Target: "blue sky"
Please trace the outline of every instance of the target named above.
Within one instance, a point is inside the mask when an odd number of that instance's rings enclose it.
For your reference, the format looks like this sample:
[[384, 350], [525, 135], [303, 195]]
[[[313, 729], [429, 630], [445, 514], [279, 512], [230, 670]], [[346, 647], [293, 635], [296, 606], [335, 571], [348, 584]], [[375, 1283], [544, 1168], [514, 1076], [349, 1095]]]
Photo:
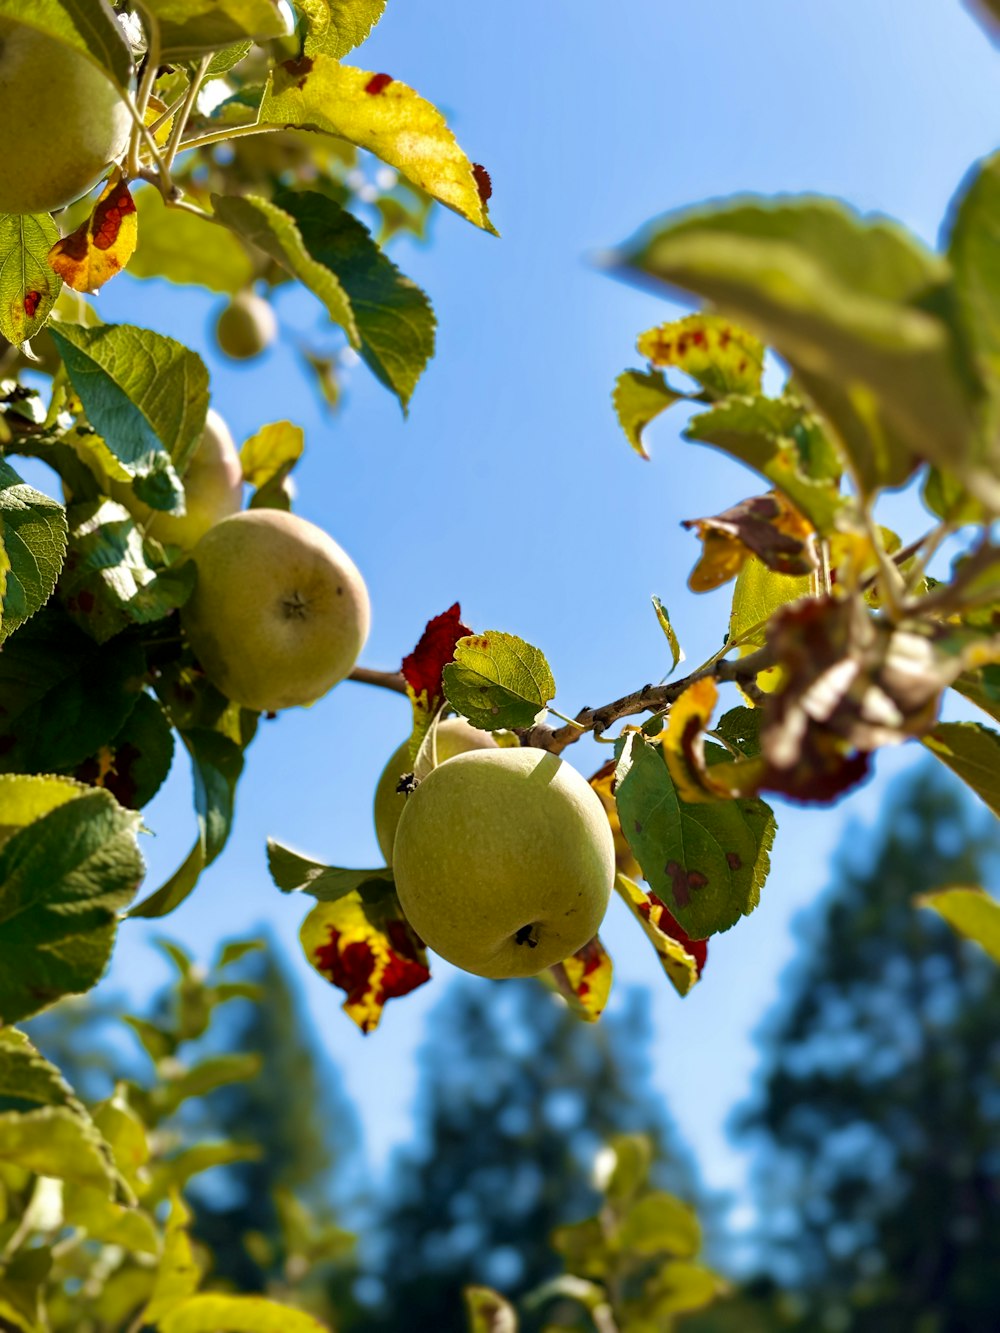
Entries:
[[[285, 343], [249, 368], [219, 363], [208, 332], [217, 302], [204, 293], [119, 278], [98, 299], [103, 316], [172, 333], [203, 353], [212, 371], [213, 400], [241, 441], [265, 422], [288, 417], [307, 429], [298, 511], [326, 527], [357, 561], [370, 587], [375, 621], [363, 663], [395, 668], [430, 617], [459, 599], [468, 624], [518, 633], [547, 652], [563, 712], [602, 702], [664, 674], [668, 656], [648, 598], [665, 600], [692, 665], [716, 649], [726, 621], [728, 591], [697, 598], [685, 589], [696, 546], [679, 520], [717, 512], [756, 488], [741, 467], [678, 439], [682, 418], [664, 420], [651, 432], [652, 463], [631, 453], [611, 415], [609, 393], [617, 371], [635, 362], [634, 335], [679, 309], [602, 275], [592, 258], [662, 211], [734, 191], [822, 191], [899, 217], [932, 244], [949, 197], [973, 159], [996, 146], [996, 54], [956, 0], [843, 0], [839, 3], [635, 0], [615, 12], [597, 0], [509, 0], [502, 6], [463, 0], [390, 0], [385, 20], [353, 62], [404, 79], [444, 109], [465, 149], [492, 172], [498, 241], [440, 210], [429, 246], [395, 245], [394, 260], [431, 294], [440, 322], [438, 350], [404, 424], [394, 400], [360, 367], [352, 373], [343, 411], [325, 414], [299, 370], [290, 344], [297, 332], [324, 329], [323, 313], [308, 295], [282, 291], [277, 304]], [[292, 949], [305, 907], [278, 894], [267, 878], [263, 842], [269, 833], [333, 864], [376, 865], [369, 801], [384, 760], [408, 731], [408, 706], [400, 698], [346, 682], [318, 704], [264, 724], [249, 756], [231, 845], [186, 905], [163, 923], [125, 923], [107, 987], [143, 997], [166, 975], [148, 941], [166, 932], [206, 958], [215, 940], [268, 924]], [[749, 1092], [757, 1055], [752, 1036], [777, 994], [781, 971], [794, 952], [790, 921], [828, 882], [828, 858], [851, 818], [871, 822], [887, 777], [914, 760], [908, 750], [881, 756], [876, 781], [829, 813], [783, 808], [770, 881], [757, 914], [712, 944], [704, 982], [682, 1002], [662, 978], [646, 941], [614, 903], [605, 931], [620, 982], [640, 982], [654, 990], [655, 1074], [710, 1186], [741, 1189], [747, 1165], [725, 1136], [726, 1116]], [[374, 1168], [411, 1132], [417, 1049], [450, 970], [439, 963], [435, 983], [389, 1007], [378, 1032], [364, 1040], [339, 1010], [339, 996], [297, 960], [310, 1016], [357, 1102]], [[183, 860], [195, 833], [183, 760], [147, 814], [151, 886]], [[589, 741], [569, 755], [588, 774], [607, 754]], [[893, 516], [918, 522], [912, 502], [894, 503]]]

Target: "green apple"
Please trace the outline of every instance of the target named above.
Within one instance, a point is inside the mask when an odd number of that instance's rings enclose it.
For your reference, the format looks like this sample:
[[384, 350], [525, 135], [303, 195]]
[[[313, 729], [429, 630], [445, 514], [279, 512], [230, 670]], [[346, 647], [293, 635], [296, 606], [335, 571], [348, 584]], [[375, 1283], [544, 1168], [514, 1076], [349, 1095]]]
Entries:
[[197, 568], [197, 586], [181, 613], [183, 629], [209, 680], [230, 699], [250, 709], [269, 712], [314, 702], [350, 673], [367, 639], [370, 617], [368, 593], [358, 569], [339, 545], [323, 529], [289, 512], [271, 509], [243, 510], [211, 527], [191, 553]]
[[[385, 766], [376, 788], [374, 802], [374, 819], [377, 839], [387, 865], [392, 865], [392, 851], [397, 825], [408, 798], [397, 791], [398, 782], [405, 774], [413, 771], [413, 764], [410, 757], [409, 742], [405, 741], [395, 750]], [[496, 749], [496, 742], [491, 734], [474, 727], [463, 718], [449, 718], [439, 724], [436, 730], [436, 756], [439, 764], [472, 749]]]
[[132, 123], [128, 109], [110, 80], [83, 54], [20, 20], [0, 17], [0, 123], [3, 139], [0, 161], [0, 214], [46, 213], [64, 207], [89, 191], [126, 148]]
[[230, 358], [240, 360], [253, 358], [264, 352], [275, 339], [277, 328], [276, 318], [272, 306], [265, 300], [251, 291], [245, 291], [235, 295], [222, 310], [218, 317], [215, 330], [217, 343], [221, 351]]
[[599, 798], [579, 772], [554, 755], [532, 747], [472, 751], [458, 755], [433, 770], [407, 798], [393, 846], [393, 869], [400, 902], [410, 924], [431, 949], [465, 971], [492, 978], [534, 975], [574, 954], [596, 934], [605, 913], [616, 872], [613, 836]]
[[109, 483], [112, 497], [125, 505], [151, 536], [164, 543], [191, 550], [208, 530], [224, 518], [239, 512], [242, 504], [243, 476], [239, 455], [225, 420], [213, 409], [209, 409], [203, 434], [183, 476], [185, 495], [185, 514], [174, 515], [151, 509], [136, 497], [130, 484], [116, 481]]

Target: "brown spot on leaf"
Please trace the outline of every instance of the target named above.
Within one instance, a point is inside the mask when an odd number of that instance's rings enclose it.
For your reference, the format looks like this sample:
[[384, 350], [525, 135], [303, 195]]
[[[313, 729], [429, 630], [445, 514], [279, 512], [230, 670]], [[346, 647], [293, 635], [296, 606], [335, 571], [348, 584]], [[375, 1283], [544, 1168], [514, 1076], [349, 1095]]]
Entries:
[[742, 865], [742, 861], [738, 853], [731, 851], [726, 853], [726, 860], [731, 870], [736, 871], [740, 869]]
[[24, 311], [29, 319], [33, 318], [41, 300], [41, 294], [37, 291], [33, 290], [26, 293], [23, 300]]
[[665, 871], [672, 881], [675, 901], [678, 906], [683, 908], [689, 906], [691, 901], [691, 891], [700, 889], [708, 885], [708, 879], [702, 872], [695, 870], [689, 872], [676, 861], [672, 860], [665, 866]]
[[367, 82], [364, 89], [366, 93], [373, 96], [381, 94], [389, 85], [393, 83], [393, 77], [385, 73], [377, 73]]
[[472, 170], [480, 200], [485, 205], [492, 196], [492, 183], [490, 175], [484, 166], [478, 163], [473, 163]]
[[303, 56], [283, 62], [282, 67], [295, 82], [300, 89], [304, 86], [307, 77], [314, 67], [314, 62], [312, 58], [304, 55]]

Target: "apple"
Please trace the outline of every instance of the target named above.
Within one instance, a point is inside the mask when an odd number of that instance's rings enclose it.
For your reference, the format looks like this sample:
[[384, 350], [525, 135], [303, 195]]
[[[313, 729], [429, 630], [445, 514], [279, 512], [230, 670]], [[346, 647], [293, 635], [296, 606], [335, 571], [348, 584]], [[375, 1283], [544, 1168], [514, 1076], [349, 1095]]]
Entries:
[[111, 481], [110, 488], [113, 498], [124, 504], [150, 535], [160, 542], [191, 550], [210, 528], [223, 519], [238, 512], [242, 506], [243, 476], [239, 455], [226, 422], [214, 409], [209, 409], [203, 434], [183, 476], [185, 495], [185, 514], [175, 515], [151, 509], [136, 497], [130, 483]]
[[605, 914], [616, 871], [613, 836], [599, 798], [577, 770], [551, 753], [528, 747], [468, 751], [435, 768], [406, 800], [393, 847], [393, 867], [399, 900], [412, 927], [430, 948], [458, 967], [484, 977], [499, 978], [534, 975], [574, 954], [595, 935]]
[[365, 583], [351, 559], [325, 531], [297, 515], [274, 509], [245, 510], [220, 521], [207, 531], [191, 553], [197, 569], [196, 589], [180, 613], [185, 633], [209, 680], [228, 698], [248, 708], [266, 712], [313, 703], [351, 672], [366, 640], [371, 616]]
[[0, 214], [48, 213], [61, 208], [87, 193], [126, 148], [132, 124], [130, 112], [108, 77], [82, 53], [20, 20], [0, 17], [0, 124], [3, 128], [3, 150], [0, 159]]
[[240, 360], [253, 358], [264, 352], [275, 339], [277, 328], [276, 317], [270, 304], [252, 291], [244, 291], [234, 296], [219, 314], [215, 329], [217, 343], [221, 351], [230, 358]]
[[[406, 796], [396, 791], [402, 775], [413, 771], [408, 741], [404, 741], [393, 753], [385, 766], [376, 788], [374, 802], [374, 819], [377, 839], [387, 865], [392, 865], [392, 850], [397, 826], [407, 800]], [[449, 718], [438, 725], [436, 732], [436, 756], [439, 764], [472, 749], [496, 749], [496, 742], [491, 734], [474, 727], [463, 718]]]

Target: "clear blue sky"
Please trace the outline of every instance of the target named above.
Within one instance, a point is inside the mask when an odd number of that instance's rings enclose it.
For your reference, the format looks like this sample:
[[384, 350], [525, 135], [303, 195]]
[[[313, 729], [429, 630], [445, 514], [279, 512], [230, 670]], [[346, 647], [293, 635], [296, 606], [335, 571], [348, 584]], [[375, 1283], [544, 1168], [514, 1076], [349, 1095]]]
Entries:
[[[553, 667], [564, 712], [600, 702], [664, 674], [668, 659], [648, 598], [662, 596], [693, 664], [716, 648], [727, 616], [727, 591], [696, 599], [684, 586], [696, 549], [678, 521], [714, 512], [754, 491], [754, 481], [737, 466], [678, 440], [679, 421], [667, 419], [652, 432], [653, 463], [638, 460], [618, 433], [608, 399], [615, 374], [634, 361], [634, 336], [676, 309], [603, 276], [588, 259], [662, 211], [733, 191], [824, 191], [896, 215], [932, 243], [947, 200], [972, 159], [994, 148], [998, 129], [996, 54], [956, 0], [843, 0], [839, 3], [635, 0], [615, 12], [597, 0], [390, 0], [384, 21], [354, 63], [403, 78], [446, 110], [464, 148], [493, 174], [496, 241], [441, 210], [430, 247], [398, 244], [394, 259], [432, 295], [440, 321], [439, 354], [416, 393], [409, 422], [362, 367], [353, 372], [343, 412], [324, 415], [287, 345], [247, 369], [218, 363], [208, 333], [215, 302], [203, 293], [117, 279], [98, 300], [104, 318], [144, 324], [184, 339], [210, 361], [214, 399], [240, 441], [266, 421], [288, 417], [307, 428], [299, 512], [325, 525], [359, 563], [371, 590], [375, 620], [364, 663], [395, 668], [428, 619], [458, 598], [472, 627], [510, 630], [543, 647]], [[279, 896], [266, 875], [263, 840], [269, 833], [333, 864], [375, 865], [369, 796], [385, 758], [409, 729], [406, 701], [348, 682], [318, 704], [265, 724], [250, 753], [232, 844], [187, 904], [165, 923], [126, 923], [107, 987], [144, 995], [165, 976], [147, 941], [168, 932], [205, 958], [215, 940], [268, 923], [293, 950], [303, 904]], [[757, 914], [713, 943], [704, 982], [682, 1002], [660, 975], [651, 949], [615, 903], [605, 931], [621, 979], [653, 988], [657, 1078], [709, 1184], [740, 1189], [746, 1164], [725, 1138], [726, 1115], [748, 1093], [757, 1055], [752, 1039], [794, 948], [789, 921], [827, 882], [829, 856], [850, 817], [872, 819], [886, 777], [913, 759], [911, 752], [884, 755], [877, 780], [832, 813], [782, 809], [772, 876]], [[364, 1040], [339, 1010], [340, 996], [297, 961], [312, 1019], [357, 1101], [375, 1169], [410, 1131], [418, 1046], [450, 970], [439, 964], [435, 983], [388, 1008], [379, 1032]], [[146, 840], [152, 887], [176, 866], [194, 835], [184, 760], [146, 816], [157, 837]], [[306, 295], [281, 293], [283, 337], [324, 325], [317, 305]], [[588, 741], [570, 756], [588, 774], [606, 755]]]

